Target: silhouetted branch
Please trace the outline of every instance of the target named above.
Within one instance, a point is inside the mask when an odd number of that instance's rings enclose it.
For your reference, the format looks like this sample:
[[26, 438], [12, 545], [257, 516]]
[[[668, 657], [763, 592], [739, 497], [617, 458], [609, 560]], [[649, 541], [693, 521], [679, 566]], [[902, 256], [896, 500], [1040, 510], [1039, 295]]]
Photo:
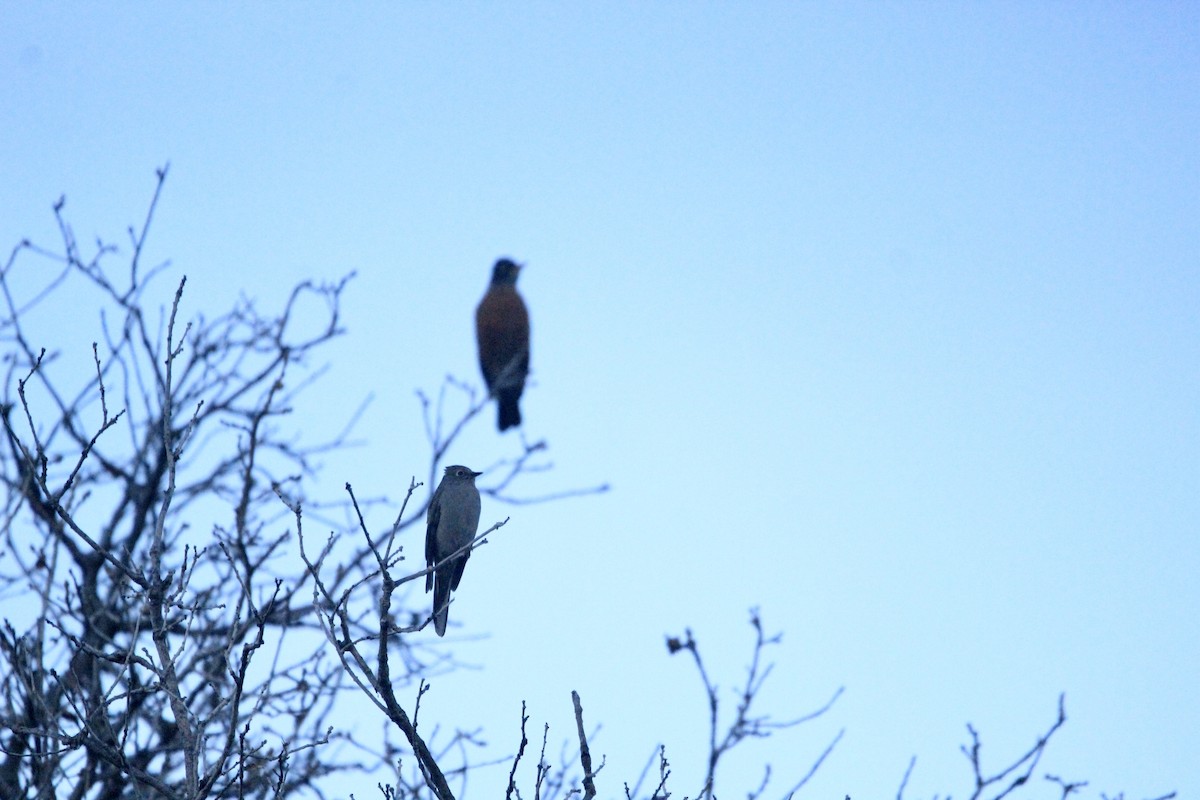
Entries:
[[[799, 718], [784, 722], [773, 721], [769, 715], [752, 715], [751, 711], [758, 694], [771, 671], [771, 665], [764, 667], [761, 661], [764, 648], [780, 642], [780, 635], [766, 637], [757, 610], [751, 610], [751, 624], [755, 631], [755, 643], [745, 682], [738, 693], [738, 702], [734, 717], [723, 734], [719, 736], [719, 704], [717, 686], [709, 677], [691, 630], [685, 629], [686, 640], [668, 636], [667, 643], [668, 653], [674, 654], [682, 650], [690, 652], [705, 689], [709, 714], [709, 749], [705, 779], [698, 797], [713, 797], [717, 766], [724, 755], [748, 738], [766, 738], [779, 730], [795, 726], [824, 715], [833, 705], [843, 692], [842, 688], [837, 689], [829, 700], [814, 711]], [[804, 785], [837, 744], [844, 732], [837, 734], [792, 791]], [[765, 790], [765, 784], [759, 791]]]
[[579, 742], [579, 749], [580, 761], [583, 771], [582, 781], [584, 786], [584, 800], [589, 800], [596, 796], [596, 788], [594, 782], [594, 775], [599, 771], [593, 772], [591, 756], [584, 729], [583, 714], [580, 698], [577, 692], [571, 691]]
[[1042, 757], [1051, 738], [1062, 726], [1066, 721], [1065, 708], [1065, 695], [1059, 695], [1057, 718], [1047, 731], [1039, 737], [1027, 752], [1016, 759], [1009, 765], [989, 776], [986, 775], [981, 762], [981, 743], [978, 733], [972, 725], [966, 725], [971, 737], [971, 746], [964, 745], [959, 748], [971, 764], [975, 783], [970, 800], [978, 800], [990, 787], [995, 787], [999, 792], [991, 796], [991, 800], [998, 800], [1007, 796], [1020, 786], [1024, 785]]

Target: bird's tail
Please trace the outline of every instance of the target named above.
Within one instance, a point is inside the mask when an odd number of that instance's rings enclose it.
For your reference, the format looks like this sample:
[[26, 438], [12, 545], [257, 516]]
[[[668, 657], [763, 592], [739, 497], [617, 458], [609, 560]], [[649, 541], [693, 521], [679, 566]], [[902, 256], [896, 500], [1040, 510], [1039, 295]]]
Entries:
[[445, 634], [448, 623], [448, 612], [450, 592], [450, 581], [448, 575], [443, 575], [439, 572], [436, 576], [434, 587], [433, 616], [436, 632], [439, 637]]
[[498, 427], [501, 432], [521, 424], [521, 415], [519, 405], [520, 392], [514, 393], [501, 390], [497, 396], [498, 414]]

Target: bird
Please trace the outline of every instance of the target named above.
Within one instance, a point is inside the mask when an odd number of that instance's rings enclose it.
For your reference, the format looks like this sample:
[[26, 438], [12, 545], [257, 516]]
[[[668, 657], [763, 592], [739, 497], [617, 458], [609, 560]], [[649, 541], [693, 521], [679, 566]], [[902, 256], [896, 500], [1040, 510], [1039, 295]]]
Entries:
[[476, 310], [476, 330], [481, 371], [490, 394], [496, 396], [498, 407], [498, 427], [501, 432], [521, 424], [519, 401], [529, 369], [530, 351], [530, 328], [528, 311], [515, 285], [521, 266], [506, 258], [501, 258], [495, 263], [489, 287]]
[[[425, 555], [428, 569], [434, 567], [470, 543], [475, 537], [480, 517], [481, 505], [480, 495], [474, 479], [482, 474], [461, 465], [452, 465], [445, 468], [443, 476], [433, 494], [428, 507]], [[459, 586], [470, 551], [466, 550], [458, 555], [453, 561], [430, 571], [426, 577], [426, 593], [433, 589], [433, 618], [437, 635], [444, 636], [448, 621], [449, 594]]]

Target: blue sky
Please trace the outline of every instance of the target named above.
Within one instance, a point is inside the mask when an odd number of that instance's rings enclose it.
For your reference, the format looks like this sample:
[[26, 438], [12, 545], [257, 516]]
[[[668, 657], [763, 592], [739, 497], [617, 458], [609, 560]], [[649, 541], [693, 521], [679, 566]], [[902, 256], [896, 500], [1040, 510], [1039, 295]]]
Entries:
[[[56, 241], [50, 206], [64, 192], [79, 239], [114, 238], [143, 215], [158, 165], [172, 164], [149, 254], [187, 275], [192, 310], [222, 311], [243, 291], [270, 307], [294, 281], [358, 272], [344, 307], [349, 334], [330, 351], [332, 370], [296, 418], [315, 436], [374, 394], [352, 457], [330, 459], [316, 492], [399, 495], [426, 467], [416, 388], [433, 391], [447, 372], [478, 382], [470, 318], [497, 255], [528, 262], [520, 283], [533, 317], [533, 383], [523, 404], [526, 436], [549, 440], [556, 469], [525, 484], [529, 494], [610, 481], [610, 494], [541, 506], [484, 505], [484, 520], [513, 519], [471, 562], [452, 614], [461, 635], [455, 654], [482, 668], [438, 679], [421, 712], [450, 726], [483, 724], [498, 753], [515, 746], [521, 700], [562, 739], [571, 736], [571, 688], [603, 729], [592, 750], [609, 756], [600, 791], [614, 797], [664, 741], [682, 794], [694, 794], [702, 777], [704, 698], [690, 666], [666, 655], [662, 636], [692, 626], [714, 675], [731, 688], [749, 652], [748, 607], [785, 635], [763, 701], [781, 717], [807, 712], [844, 684], [847, 693], [826, 719], [734, 754], [721, 777], [726, 794], [756, 787], [761, 763], [773, 761], [781, 790], [843, 726], [847, 735], [809, 787], [809, 797], [893, 797], [910, 755], [919, 756], [910, 793], [963, 792], [970, 778], [958, 749], [970, 720], [995, 758], [1027, 748], [1065, 690], [1069, 719], [1043, 766], [1106, 793], [1198, 795], [1200, 627], [1200, 12], [1194, 4], [400, 4], [7, 4], [0, 12], [0, 242]], [[515, 451], [514, 435], [497, 436], [488, 412], [451, 455], [477, 469]], [[84, 319], [56, 344], [89, 359], [94, 321]], [[471, 791], [494, 796], [508, 776], [498, 768], [476, 778]]]

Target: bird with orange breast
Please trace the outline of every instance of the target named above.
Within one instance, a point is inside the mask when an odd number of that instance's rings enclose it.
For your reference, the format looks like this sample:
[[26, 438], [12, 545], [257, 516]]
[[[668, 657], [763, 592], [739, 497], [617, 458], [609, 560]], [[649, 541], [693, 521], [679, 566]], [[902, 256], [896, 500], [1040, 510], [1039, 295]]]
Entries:
[[516, 288], [516, 282], [521, 266], [506, 258], [502, 258], [495, 263], [489, 288], [476, 309], [476, 330], [481, 370], [489, 392], [496, 397], [498, 406], [498, 427], [501, 432], [521, 424], [519, 402], [529, 369], [530, 351], [530, 327], [527, 309]]

